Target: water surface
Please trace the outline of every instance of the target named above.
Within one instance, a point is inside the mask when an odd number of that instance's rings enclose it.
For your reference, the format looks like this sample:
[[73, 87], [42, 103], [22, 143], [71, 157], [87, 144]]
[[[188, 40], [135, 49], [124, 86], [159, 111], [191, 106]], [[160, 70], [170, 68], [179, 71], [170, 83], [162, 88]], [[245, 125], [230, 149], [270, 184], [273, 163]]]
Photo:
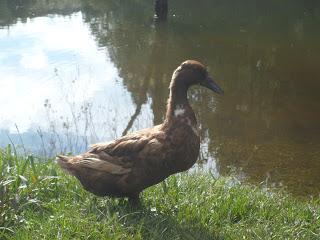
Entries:
[[50, 1], [49, 5], [40, 0], [20, 2], [0, 0], [0, 144], [4, 146], [12, 141], [17, 147], [49, 156], [58, 152], [79, 152], [85, 150], [89, 143], [109, 140], [131, 131], [161, 123], [164, 117], [169, 83], [172, 71], [185, 59], [197, 59], [207, 65], [210, 72], [226, 93], [222, 97], [195, 86], [188, 94], [198, 119], [202, 140], [200, 162], [216, 174], [226, 174], [233, 168], [243, 180], [258, 183], [265, 181], [274, 186], [286, 186], [290, 191], [303, 195], [320, 193], [320, 96], [319, 92], [320, 86], [320, 33], [318, 29], [320, 24], [320, 4], [316, 1], [269, 1], [261, 3], [252, 0], [248, 1], [172, 1], [168, 23], [156, 23], [153, 19], [153, 7], [150, 1], [84, 1], [78, 0]]

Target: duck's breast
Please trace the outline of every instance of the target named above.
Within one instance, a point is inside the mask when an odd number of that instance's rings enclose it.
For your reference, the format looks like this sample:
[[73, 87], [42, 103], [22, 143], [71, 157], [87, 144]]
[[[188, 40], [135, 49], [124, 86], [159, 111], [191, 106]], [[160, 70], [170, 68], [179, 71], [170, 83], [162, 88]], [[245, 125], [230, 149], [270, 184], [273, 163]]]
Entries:
[[174, 166], [173, 168], [174, 172], [179, 172], [184, 171], [188, 169], [193, 166], [197, 159], [199, 154], [200, 144], [200, 138], [196, 127], [189, 118], [181, 118], [172, 126], [171, 131], [169, 135], [169, 143], [173, 153], [170, 160], [168, 161], [172, 161]]

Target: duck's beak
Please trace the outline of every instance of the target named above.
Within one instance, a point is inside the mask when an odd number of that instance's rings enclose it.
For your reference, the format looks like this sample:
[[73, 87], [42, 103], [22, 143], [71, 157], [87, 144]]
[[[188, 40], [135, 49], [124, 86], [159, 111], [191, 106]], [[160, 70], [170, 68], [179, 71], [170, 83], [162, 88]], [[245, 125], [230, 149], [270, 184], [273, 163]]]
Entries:
[[214, 82], [214, 81], [209, 75], [204, 81], [199, 84], [219, 94], [223, 95], [224, 93], [224, 92], [218, 84]]

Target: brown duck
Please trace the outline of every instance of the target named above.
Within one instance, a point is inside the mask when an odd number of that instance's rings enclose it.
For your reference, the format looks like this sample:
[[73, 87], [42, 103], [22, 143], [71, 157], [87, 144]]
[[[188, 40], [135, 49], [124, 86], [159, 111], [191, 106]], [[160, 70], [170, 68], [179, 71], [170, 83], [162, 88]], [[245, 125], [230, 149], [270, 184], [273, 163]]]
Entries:
[[123, 197], [128, 197], [130, 201], [138, 201], [140, 192], [146, 188], [162, 181], [172, 174], [184, 171], [192, 167], [198, 158], [200, 143], [195, 115], [187, 99], [187, 91], [190, 86], [198, 84], [210, 89], [219, 94], [223, 94], [222, 90], [213, 80], [209, 75], [204, 65], [194, 60], [188, 60], [184, 62], [174, 71], [170, 85], [170, 93], [167, 108], [166, 117], [163, 123], [153, 127], [129, 134], [111, 142], [94, 144], [90, 150], [83, 154], [72, 157], [58, 156], [58, 162], [62, 168], [66, 170], [71, 174], [77, 177], [86, 190], [100, 196]]

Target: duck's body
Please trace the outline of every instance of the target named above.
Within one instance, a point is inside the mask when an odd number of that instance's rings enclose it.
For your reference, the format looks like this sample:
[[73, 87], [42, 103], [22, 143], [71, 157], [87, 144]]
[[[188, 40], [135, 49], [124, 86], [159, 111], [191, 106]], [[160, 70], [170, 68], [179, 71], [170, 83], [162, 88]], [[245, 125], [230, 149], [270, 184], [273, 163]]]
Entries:
[[[187, 100], [187, 91], [189, 86], [199, 83], [221, 94], [222, 90], [209, 78], [203, 65], [195, 61], [185, 61], [174, 73], [170, 87], [170, 98], [169, 96], [166, 118], [164, 123], [153, 127], [129, 134], [116, 140], [106, 143], [101, 143], [93, 145], [91, 150], [86, 153], [73, 157], [58, 156], [58, 161], [62, 168], [66, 169], [68, 172], [77, 177], [85, 189], [99, 196], [129, 197], [132, 200], [136, 200], [142, 190], [160, 182], [172, 174], [186, 170], [193, 166], [198, 157], [200, 145], [200, 139], [197, 130], [197, 125], [194, 113]], [[210, 81], [210, 87], [204, 79]]]

